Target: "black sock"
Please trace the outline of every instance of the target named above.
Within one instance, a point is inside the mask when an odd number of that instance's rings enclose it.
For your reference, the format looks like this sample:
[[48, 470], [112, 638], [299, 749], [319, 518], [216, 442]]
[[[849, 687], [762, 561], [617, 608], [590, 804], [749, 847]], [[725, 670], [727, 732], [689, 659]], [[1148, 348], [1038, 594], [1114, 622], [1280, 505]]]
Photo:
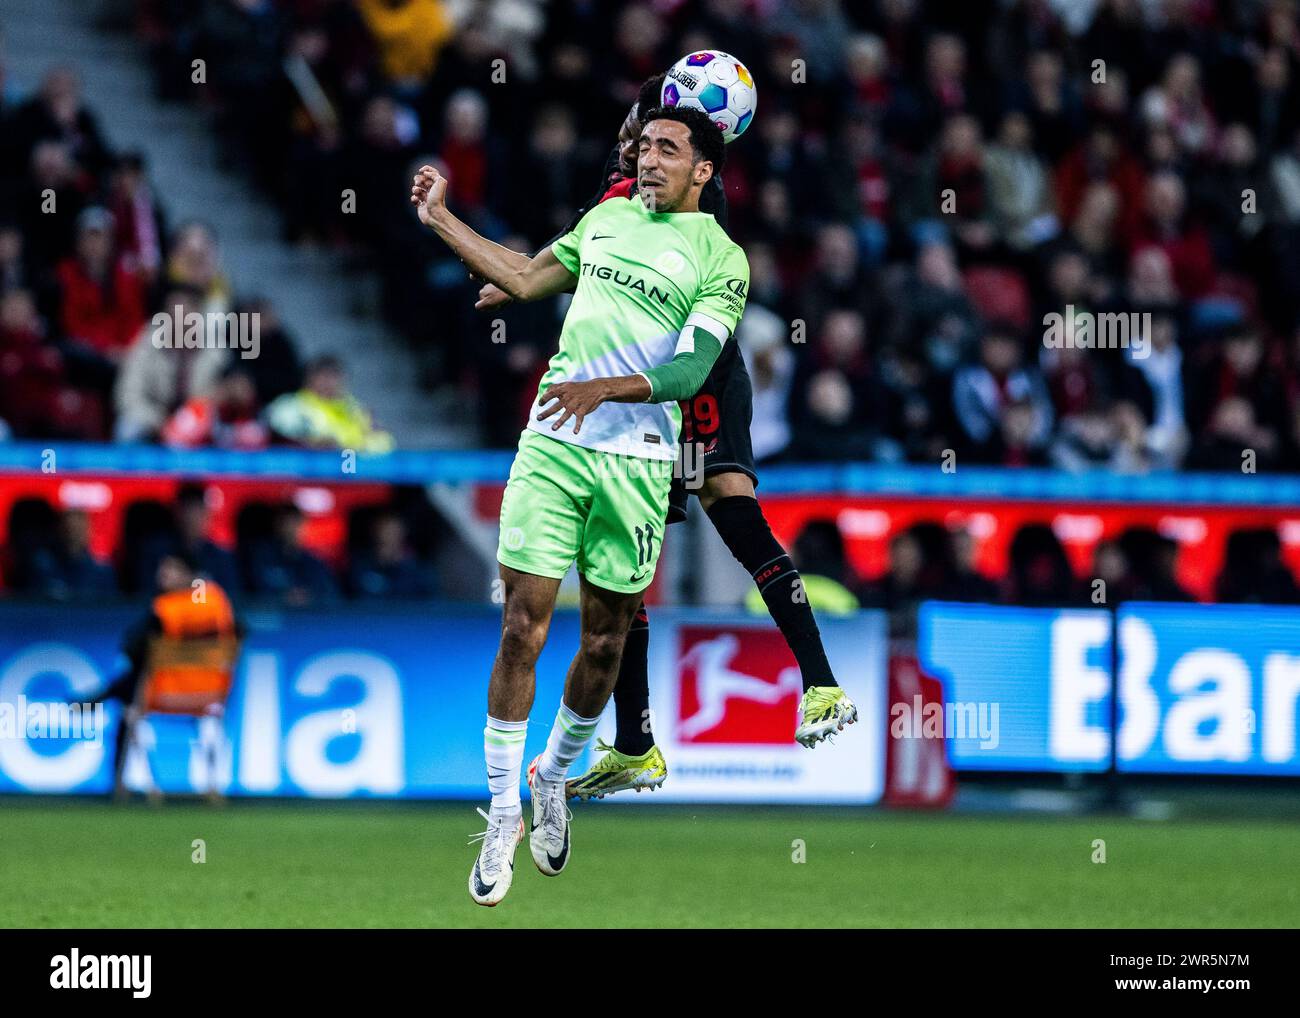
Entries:
[[797, 572], [786, 551], [773, 535], [756, 499], [748, 496], [729, 496], [716, 500], [707, 511], [717, 531], [733, 555], [752, 576], [772, 617], [792, 651], [800, 669], [804, 690], [812, 686], [837, 686], [823, 647], [819, 630]]
[[626, 637], [618, 676], [613, 694], [616, 720], [615, 747], [619, 752], [633, 756], [639, 756], [647, 752], [655, 744], [650, 722], [648, 676], [649, 623], [645, 605], [641, 604]]
[[120, 772], [123, 765], [123, 760], [127, 750], [126, 726], [125, 719], [122, 719], [119, 725], [117, 736], [114, 748], [114, 756], [112, 773], [115, 777]]

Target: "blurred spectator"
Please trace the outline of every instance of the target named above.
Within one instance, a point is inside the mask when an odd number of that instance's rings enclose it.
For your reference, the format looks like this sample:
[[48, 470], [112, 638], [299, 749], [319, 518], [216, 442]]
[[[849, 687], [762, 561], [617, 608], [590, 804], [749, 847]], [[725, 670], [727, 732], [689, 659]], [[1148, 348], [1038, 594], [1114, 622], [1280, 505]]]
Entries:
[[994, 226], [1005, 243], [1018, 250], [1024, 250], [1050, 238], [1057, 230], [1050, 179], [1044, 162], [1033, 149], [1032, 127], [1029, 118], [1021, 112], [1012, 110], [1002, 119], [997, 142], [987, 148], [983, 165], [988, 187], [989, 207]]
[[[1103, 607], [1134, 599], [1137, 583], [1129, 560], [1119, 542], [1111, 540], [1101, 540], [1094, 548], [1089, 594], [1091, 602]], [[1101, 587], [1096, 582], [1101, 580]]]
[[750, 377], [753, 391], [753, 419], [751, 425], [752, 448], [755, 460], [760, 462], [780, 455], [791, 443], [792, 433], [786, 407], [794, 372], [794, 355], [788, 344], [789, 332], [786, 323], [775, 314], [760, 305], [750, 304], [738, 325], [736, 339]]
[[[1096, 410], [1107, 393], [1101, 363], [1101, 354], [1097, 351], [1067, 343], [1060, 346], [1042, 348], [1039, 359], [1044, 380], [1051, 398], [1054, 413], [1061, 427], [1067, 427], [1074, 418]], [[1068, 319], [1065, 328], [1071, 328]]]
[[1050, 527], [1043, 524], [1027, 524], [1018, 530], [1011, 543], [1009, 554], [1008, 599], [1010, 603], [1031, 606], [1063, 606], [1087, 601], [1081, 595], [1063, 548]]
[[1082, 105], [1075, 81], [1067, 76], [1064, 61], [1056, 50], [1044, 48], [1035, 52], [1029, 57], [1026, 78], [1026, 94], [1017, 104], [1027, 109], [1028, 129], [1037, 140], [1039, 149], [1046, 158], [1054, 161], [1060, 159], [1073, 145], [1082, 122]]
[[786, 35], [793, 39], [808, 65], [810, 78], [815, 82], [829, 82], [835, 68], [841, 65], [849, 27], [839, 4], [833, 0], [791, 0], [773, 13], [771, 20], [765, 27], [771, 34]]
[[273, 535], [248, 551], [244, 566], [248, 589], [253, 595], [274, 597], [293, 607], [328, 604], [338, 600], [338, 587], [331, 571], [322, 560], [307, 550], [303, 542], [304, 515], [295, 505], [283, 506], [276, 515]]
[[[12, 182], [10, 189], [17, 192], [11, 207], [17, 209], [29, 266], [33, 268], [36, 281], [47, 275], [58, 262], [73, 253], [76, 225], [80, 213], [88, 204], [88, 194], [93, 188], [93, 179], [74, 163], [68, 143], [62, 141], [46, 139], [37, 142], [30, 153], [28, 173]], [[54, 215], [45, 210], [57, 209]]]
[[1103, 181], [1089, 186], [1084, 192], [1076, 215], [1070, 225], [1066, 241], [1088, 260], [1090, 272], [1096, 275], [1098, 285], [1093, 295], [1102, 299], [1109, 299], [1118, 282], [1124, 277], [1125, 257], [1118, 234], [1121, 200], [1114, 186]]
[[362, 599], [407, 599], [432, 597], [436, 587], [428, 571], [417, 559], [408, 544], [405, 524], [399, 515], [385, 512], [372, 522], [367, 546], [353, 556], [348, 573], [349, 589], [353, 596]]
[[116, 248], [126, 269], [152, 283], [161, 271], [163, 242], [165, 231], [162, 212], [157, 203], [146, 174], [144, 157], [138, 153], [127, 153], [119, 158], [111, 174], [109, 186], [109, 205], [116, 227]]
[[120, 360], [145, 321], [145, 288], [142, 279], [128, 268], [115, 252], [113, 215], [105, 209], [94, 206], [82, 212], [78, 219], [75, 255], [61, 262], [57, 271], [59, 294], [59, 322], [68, 343], [100, 359], [115, 363]]
[[60, 600], [100, 597], [116, 592], [116, 580], [111, 566], [98, 561], [90, 552], [90, 523], [88, 514], [84, 510], [68, 509], [61, 516], [56, 540], [52, 546], [35, 549], [29, 563], [29, 590], [43, 596]]
[[1300, 130], [1296, 130], [1294, 134], [1288, 137], [1288, 146], [1273, 157], [1270, 166], [1270, 183], [1277, 193], [1281, 216], [1289, 223], [1300, 223]]
[[[141, 333], [127, 352], [118, 375], [114, 395], [117, 412], [115, 439], [122, 442], [154, 441], [158, 439], [168, 418], [190, 398], [210, 393], [227, 364], [229, 351], [212, 345], [194, 348], [179, 344], [169, 346], [156, 342], [155, 324], [151, 323]], [[193, 290], [172, 288], [166, 293], [158, 314], [170, 318], [173, 337], [183, 334], [188, 316], [202, 311], [201, 296]]]
[[[535, 399], [538, 385], [554, 347], [552, 338], [559, 325], [553, 305], [549, 302], [513, 302], [493, 311], [491, 323], [478, 322], [479, 330], [473, 336], [476, 348], [469, 352], [474, 358], [479, 384], [479, 413], [483, 434], [492, 445], [505, 446], [517, 441]], [[513, 250], [522, 250], [527, 246], [522, 237], [506, 237], [503, 245]], [[482, 334], [482, 325], [487, 325], [489, 335]]]
[[950, 397], [944, 378], [932, 370], [921, 352], [910, 348], [900, 347], [887, 350], [881, 362], [885, 428], [894, 449], [893, 458], [914, 462], [936, 462], [942, 457], [943, 451], [954, 446], [952, 416], [949, 409]]
[[167, 420], [161, 431], [162, 442], [168, 446], [184, 448], [207, 446], [248, 450], [265, 448], [269, 444], [270, 434], [266, 424], [260, 420], [256, 389], [249, 373], [239, 361], [227, 366], [208, 394], [192, 397]]
[[[56, 348], [29, 341], [25, 345], [12, 346], [0, 354], [0, 401], [15, 436], [27, 438], [59, 438], [99, 441], [106, 439], [104, 401], [96, 394], [69, 384], [65, 376], [63, 360]], [[4, 316], [5, 306], [24, 300], [26, 295], [19, 291], [0, 302], [0, 319]], [[40, 332], [27, 334], [38, 337]]]
[[980, 462], [1017, 462], [1042, 451], [1050, 435], [1053, 418], [1050, 397], [1036, 368], [1022, 366], [1022, 345], [1013, 330], [993, 326], [981, 340], [979, 361], [959, 369], [953, 379], [953, 403], [970, 453]]
[[1207, 150], [1215, 140], [1216, 124], [1202, 94], [1200, 65], [1194, 56], [1183, 52], [1171, 59], [1166, 67], [1160, 84], [1149, 89], [1142, 98], [1141, 112], [1148, 125], [1160, 125], [1171, 130], [1180, 149], [1190, 155], [1198, 155]]
[[1183, 355], [1177, 341], [1177, 323], [1171, 315], [1153, 312], [1149, 347], [1145, 356], [1138, 356], [1138, 347], [1132, 346], [1124, 353], [1129, 368], [1122, 376], [1120, 389], [1140, 406], [1149, 407], [1150, 420], [1144, 442], [1158, 467], [1166, 469], [1176, 467], [1182, 460], [1188, 442], [1184, 408]]
[[[558, 104], [551, 104], [538, 113], [529, 141], [529, 161], [534, 170], [530, 186], [504, 195], [511, 223], [524, 235], [539, 241], [553, 237], [565, 230], [573, 210], [585, 204], [591, 197], [592, 183], [598, 171], [592, 169], [592, 158], [580, 143], [575, 119], [571, 110]], [[445, 145], [442, 155], [452, 175], [458, 171]], [[457, 199], [461, 197], [460, 179], [457, 179]], [[479, 181], [481, 199], [483, 184]]]
[[1281, 545], [1276, 531], [1268, 528], [1236, 530], [1228, 538], [1224, 565], [1215, 587], [1215, 600], [1227, 603], [1300, 604], [1300, 586], [1281, 558]]
[[1102, 120], [1094, 124], [1084, 140], [1058, 164], [1056, 175], [1057, 210], [1064, 221], [1074, 221], [1089, 187], [1098, 183], [1109, 184], [1121, 200], [1120, 221], [1123, 235], [1130, 238], [1136, 230], [1141, 217], [1144, 175], [1140, 164], [1120, 137], [1116, 125]]
[[17, 223], [0, 221], [0, 297], [10, 291], [31, 285], [30, 273], [26, 263], [23, 234]]
[[46, 328], [30, 292], [14, 288], [0, 296], [0, 408], [12, 431], [22, 437], [51, 435], [55, 428], [55, 406], [63, 389], [63, 360], [58, 351], [45, 344]]
[[1030, 398], [1012, 398], [1002, 406], [997, 433], [985, 452], [991, 463], [1007, 467], [1046, 466], [1049, 462], [1047, 452], [1042, 444], [1041, 411]]
[[235, 556], [211, 539], [211, 512], [203, 485], [185, 485], [178, 493], [174, 507], [174, 528], [161, 529], [148, 536], [141, 544], [135, 576], [154, 577], [163, 559], [177, 554], [190, 562], [198, 575], [216, 581], [229, 596], [237, 596], [242, 586]]
[[942, 241], [924, 244], [918, 251], [914, 271], [906, 274], [892, 302], [892, 321], [888, 328], [888, 346], [895, 348], [921, 347], [934, 370], [941, 373], [950, 373], [975, 347], [980, 325], [976, 312], [965, 292], [953, 248]]
[[[939, 525], [932, 523], [918, 523], [894, 535], [890, 541], [888, 570], [879, 580], [867, 586], [866, 599], [868, 603], [901, 615], [910, 620], [922, 600], [949, 596], [955, 573], [952, 546], [948, 533]], [[912, 624], [908, 621], [903, 623], [903, 629]]]
[[857, 238], [859, 253], [864, 265], [875, 268], [885, 260], [889, 242], [888, 221], [891, 215], [892, 201], [897, 185], [898, 167], [884, 147], [878, 130], [874, 123], [865, 120], [849, 122], [841, 146], [826, 167], [816, 167], [809, 158], [807, 173], [820, 172], [828, 181], [827, 193], [836, 211], [850, 222]]
[[279, 397], [267, 409], [267, 421], [275, 435], [283, 440], [314, 448], [339, 448], [367, 452], [385, 452], [393, 448], [392, 438], [388, 433], [374, 428], [369, 413], [347, 392], [345, 372], [340, 361], [333, 357], [322, 357], [307, 366], [303, 390]]
[[[1222, 264], [1246, 266], [1252, 263], [1255, 242], [1270, 220], [1276, 217], [1278, 204], [1271, 180], [1263, 171], [1254, 136], [1244, 124], [1234, 123], [1224, 128], [1215, 152], [1215, 163], [1193, 187], [1194, 199], [1204, 213], [1216, 260]], [[1255, 214], [1243, 215], [1244, 196], [1253, 193]]]
[[977, 565], [977, 547], [974, 537], [967, 528], [957, 528], [950, 533], [954, 574], [950, 587], [942, 596], [952, 600], [974, 602], [993, 603], [998, 600], [999, 592], [997, 584], [982, 574]]
[[1188, 602], [1195, 599], [1176, 579], [1177, 542], [1148, 528], [1134, 527], [1124, 531], [1117, 544], [1125, 558], [1132, 579], [1127, 596], [1137, 600], [1174, 601]]
[[827, 315], [837, 309], [854, 309], [866, 319], [871, 313], [870, 290], [864, 270], [860, 264], [857, 240], [850, 227], [836, 224], [823, 227], [817, 234], [815, 264], [803, 287], [803, 306], [808, 327], [815, 333], [822, 329]]
[[1171, 311], [1178, 309], [1181, 299], [1174, 279], [1172, 263], [1166, 252], [1159, 247], [1149, 246], [1135, 251], [1130, 261], [1127, 279], [1127, 299], [1132, 305], [1142, 308], [1161, 309]]
[[1284, 388], [1277, 372], [1267, 363], [1264, 340], [1257, 330], [1243, 323], [1227, 329], [1222, 340], [1222, 353], [1192, 375], [1188, 393], [1188, 418], [1198, 437], [1189, 455], [1189, 465], [1202, 469], [1241, 470], [1246, 462], [1242, 454], [1251, 452], [1256, 469], [1269, 469], [1278, 465], [1288, 424]]
[[67, 67], [58, 67], [49, 71], [42, 81], [38, 94], [15, 111], [8, 124], [12, 139], [9, 144], [21, 163], [41, 142], [58, 142], [65, 146], [67, 156], [82, 172], [96, 175], [108, 166], [109, 152], [102, 138], [95, 115], [84, 107], [81, 82], [74, 69]]
[[382, 71], [397, 86], [412, 89], [427, 81], [433, 70], [439, 51], [451, 36], [453, 26], [441, 0], [359, 0], [359, 9], [378, 47]]
[[1255, 68], [1254, 94], [1243, 112], [1247, 125], [1255, 131], [1261, 148], [1267, 151], [1274, 151], [1287, 145], [1300, 123], [1300, 90], [1296, 88], [1294, 55], [1281, 46], [1270, 46], [1257, 56]]
[[988, 254], [997, 240], [993, 216], [993, 206], [988, 197], [984, 150], [979, 121], [973, 116], [959, 113], [944, 122], [937, 149], [922, 165], [914, 183], [913, 202], [908, 214], [918, 220], [916, 232], [919, 237], [932, 240], [950, 238], [960, 255], [970, 257]]
[[218, 313], [227, 311], [231, 302], [231, 289], [220, 267], [220, 255], [216, 236], [207, 225], [197, 222], [190, 222], [180, 226], [171, 240], [171, 251], [166, 268], [167, 285], [191, 289], [199, 296], [200, 304], [195, 310]]
[[[453, 94], [448, 101], [439, 158], [445, 169], [449, 184], [454, 181], [456, 200], [463, 213], [473, 220], [480, 220], [487, 210], [495, 181], [489, 171], [494, 161], [489, 157], [488, 106], [483, 97], [476, 91], [464, 89]], [[535, 200], [542, 196], [534, 195]]]
[[1150, 246], [1158, 247], [1169, 257], [1174, 279], [1182, 296], [1191, 299], [1203, 296], [1209, 291], [1214, 281], [1214, 262], [1207, 235], [1203, 229], [1191, 223], [1187, 214], [1185, 186], [1180, 178], [1172, 172], [1165, 171], [1154, 175], [1147, 183], [1145, 195], [1145, 218], [1134, 236], [1133, 248], [1137, 250]]
[[795, 455], [814, 460], [837, 460], [871, 458], [878, 441], [879, 400], [861, 314], [857, 310], [840, 309], [827, 313], [819, 339], [807, 353], [793, 384], [798, 388], [793, 400], [796, 446]]
[[1148, 423], [1140, 409], [1132, 402], [1121, 400], [1108, 401], [1097, 404], [1063, 422], [1060, 431], [1051, 448], [1051, 463], [1068, 470], [1076, 471], [1099, 466], [1119, 474], [1148, 472], [1155, 467], [1159, 452], [1150, 446]]
[[286, 107], [282, 86], [281, 50], [285, 37], [285, 14], [272, 0], [217, 0], [205, 4], [194, 28], [195, 55], [203, 59], [208, 72], [209, 100], [215, 108], [219, 130], [229, 139], [220, 151], [223, 161], [230, 166], [243, 159], [262, 183], [268, 183], [274, 175], [281, 150], [276, 134]]
[[296, 391], [302, 384], [302, 371], [295, 342], [285, 328], [276, 309], [265, 299], [256, 298], [236, 308], [236, 312], [258, 316], [259, 347], [257, 356], [241, 361], [241, 367], [251, 376], [256, 392], [256, 404], [264, 407], [282, 395]]

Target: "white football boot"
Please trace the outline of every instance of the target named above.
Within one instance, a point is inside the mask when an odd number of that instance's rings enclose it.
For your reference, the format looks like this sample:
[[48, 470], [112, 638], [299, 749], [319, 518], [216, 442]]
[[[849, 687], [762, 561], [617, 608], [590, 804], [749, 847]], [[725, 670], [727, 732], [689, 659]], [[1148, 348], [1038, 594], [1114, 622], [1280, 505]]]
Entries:
[[522, 816], [492, 816], [478, 807], [477, 811], [487, 822], [487, 830], [470, 838], [470, 844], [481, 840], [481, 847], [471, 872], [468, 883], [469, 893], [476, 903], [489, 907], [497, 905], [510, 889], [513, 877], [513, 862], [516, 849], [524, 837], [524, 825]]
[[532, 824], [529, 837], [532, 856], [537, 867], [546, 876], [556, 876], [563, 870], [570, 856], [570, 838], [569, 823], [572, 817], [566, 805], [566, 786], [564, 781], [550, 782], [543, 780], [537, 773], [538, 756], [531, 762], [527, 774], [528, 783], [532, 796]]

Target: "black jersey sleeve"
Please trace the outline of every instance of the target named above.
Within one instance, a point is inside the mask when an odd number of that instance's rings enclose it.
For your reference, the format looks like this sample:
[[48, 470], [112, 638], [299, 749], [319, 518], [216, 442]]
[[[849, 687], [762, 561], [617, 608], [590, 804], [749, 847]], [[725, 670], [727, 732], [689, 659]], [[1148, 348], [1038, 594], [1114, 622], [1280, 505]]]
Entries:
[[600, 202], [609, 188], [615, 176], [619, 174], [620, 158], [619, 147], [616, 143], [605, 162], [601, 178], [601, 185], [590, 201], [578, 209], [564, 230], [549, 242], [547, 246], [559, 237], [573, 231], [583, 216]]
[[700, 210], [712, 214], [717, 222], [725, 231], [728, 227], [728, 210], [724, 184], [720, 175], [714, 175], [702, 189], [700, 197]]

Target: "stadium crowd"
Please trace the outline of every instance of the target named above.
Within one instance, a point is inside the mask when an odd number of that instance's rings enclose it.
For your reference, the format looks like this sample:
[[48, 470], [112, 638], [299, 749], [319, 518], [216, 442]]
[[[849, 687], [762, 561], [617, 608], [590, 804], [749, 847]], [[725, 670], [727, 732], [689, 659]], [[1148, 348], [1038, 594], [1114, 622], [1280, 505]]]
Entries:
[[[60, 67], [47, 73], [37, 94], [18, 102], [0, 101], [0, 436], [160, 442], [183, 448], [203, 446], [255, 449], [273, 443], [376, 450], [390, 447], [391, 439], [373, 426], [368, 412], [347, 393], [345, 366], [324, 357], [304, 366], [274, 307], [258, 297], [234, 294], [222, 267], [219, 240], [205, 223], [190, 220], [168, 229], [163, 203], [151, 188], [142, 153], [114, 153], [107, 145], [74, 70]], [[256, 316], [258, 348], [253, 358], [209, 343], [193, 348], [158, 344], [158, 313], [179, 324], [195, 312], [216, 323], [234, 316]]]
[[[450, 204], [479, 231], [522, 251], [545, 244], [595, 192], [616, 131], [643, 80], [694, 49], [725, 48], [753, 70], [761, 97], [754, 126], [727, 151], [728, 228], [748, 252], [752, 283], [739, 338], [754, 384], [753, 444], [759, 461], [863, 459], [935, 464], [951, 449], [961, 462], [1120, 470], [1217, 469], [1300, 470], [1300, 22], [1294, 0], [986, 0], [660, 0], [612, 4], [575, 0], [109, 0], [148, 50], [160, 97], [200, 107], [221, 137], [222, 158], [277, 200], [286, 242], [329, 246], [378, 271], [385, 311], [423, 365], [422, 382], [476, 407], [485, 446], [512, 447], [558, 329], [563, 300], [503, 308], [506, 342], [492, 342], [493, 321], [472, 309], [478, 285], [413, 216], [405, 200], [412, 167], [432, 158], [451, 178]], [[215, 234], [202, 222], [170, 223], [142, 153], [112, 151], [72, 69], [59, 68], [29, 97], [0, 87], [0, 434], [258, 448], [271, 442], [384, 450], [394, 441], [347, 392], [346, 366], [328, 358], [303, 365], [294, 341], [265, 300], [231, 291]], [[1022, 602], [1086, 599], [1050, 532], [1022, 532], [1005, 584], [993, 585], [969, 567], [962, 537], [922, 526], [897, 537], [886, 577], [864, 582], [836, 558], [830, 535], [804, 534], [805, 556], [867, 603], [898, 608], [938, 590]], [[397, 566], [403, 541], [393, 533], [355, 542], [357, 561], [386, 561], [384, 582], [297, 556], [290, 511], [217, 563], [236, 591], [303, 600], [383, 590], [428, 591], [425, 565]], [[149, 540], [109, 569], [86, 562], [75, 512], [43, 520], [42, 538], [8, 564], [11, 588], [33, 592], [140, 590]], [[178, 309], [260, 314], [260, 356], [245, 360], [223, 351], [160, 351], [149, 341], [153, 313]], [[1142, 534], [1100, 547], [1095, 571], [1136, 596], [1181, 599], [1163, 540]], [[1148, 350], [1050, 348], [1044, 341], [1045, 316], [1076, 311], [1149, 313]], [[1298, 596], [1273, 540], [1238, 535], [1215, 591], [1222, 600], [1251, 600], [1267, 574], [1274, 602]], [[182, 505], [156, 541], [185, 544]]]
[[[214, 542], [211, 504], [204, 484], [183, 485], [173, 504], [141, 499], [128, 506], [110, 562], [92, 553], [88, 512], [79, 508], [57, 509], [42, 498], [15, 501], [7, 519], [8, 545], [0, 551], [0, 589], [35, 598], [73, 602], [152, 593], [161, 560], [180, 555], [195, 572], [218, 583], [234, 601], [317, 608], [341, 601], [427, 600], [447, 597], [433, 563], [448, 528], [419, 489], [396, 489], [390, 502], [352, 511], [337, 556], [324, 556], [305, 541], [305, 513], [295, 504], [248, 503], [239, 513], [231, 547]], [[1078, 576], [1050, 525], [1025, 524], [1011, 537], [1004, 576], [994, 580], [977, 568], [975, 539], [965, 529], [952, 530], [937, 522], [918, 522], [890, 539], [885, 571], [877, 577], [863, 577], [848, 559], [841, 530], [832, 518], [814, 518], [805, 524], [792, 543], [791, 555], [805, 578], [816, 609], [833, 612], [869, 607], [887, 609], [899, 630], [905, 632], [922, 600], [934, 599], [1041, 606], [1084, 606], [1131, 601], [1194, 601], [1176, 577], [1177, 542], [1147, 527], [1135, 527], [1096, 545], [1088, 577]], [[1275, 529], [1240, 529], [1229, 536], [1211, 596], [1221, 603], [1300, 604], [1300, 585], [1284, 561]], [[756, 591], [751, 591], [746, 607], [760, 616], [767, 611]], [[1105, 582], [1105, 601], [1096, 601], [1097, 579]]]
[[235, 540], [230, 548], [213, 540], [213, 512], [204, 484], [184, 484], [172, 503], [140, 498], [127, 507], [110, 562], [92, 553], [89, 514], [82, 508], [57, 509], [41, 497], [16, 500], [7, 519], [9, 542], [0, 552], [0, 587], [22, 595], [57, 601], [100, 600], [118, 595], [153, 594], [160, 561], [179, 555], [194, 572], [217, 583], [232, 599], [301, 607], [327, 606], [345, 598], [356, 600], [431, 599], [439, 594], [437, 571], [432, 564], [444, 526], [418, 490], [397, 488], [389, 503], [358, 508], [349, 514], [338, 554], [328, 558], [306, 540], [306, 514], [293, 502], [275, 504], [253, 501], [242, 507], [235, 523]]
[[[161, 95], [202, 105], [223, 137], [223, 155], [280, 200], [286, 238], [364, 253], [383, 275], [386, 310], [423, 360], [428, 385], [453, 389], [478, 406], [486, 445], [512, 445], [557, 329], [557, 303], [505, 309], [506, 343], [494, 342], [462, 266], [417, 225], [404, 200], [410, 167], [431, 156], [450, 174], [454, 206], [479, 230], [521, 250], [541, 246], [594, 191], [614, 133], [642, 80], [693, 48], [722, 47], [748, 61], [759, 83], [761, 115], [727, 155], [730, 227], [751, 258], [752, 292], [740, 337], [754, 380], [759, 459], [935, 461], [949, 448], [973, 462], [1119, 470], [1236, 469], [1300, 470], [1300, 322], [1292, 296], [1300, 282], [1300, 35], [1294, 0], [977, 0], [957, 5], [901, 0], [675, 0], [621, 4], [399, 0], [120, 0], [135, 30], [148, 44]], [[368, 431], [365, 410], [349, 403], [338, 379], [301, 390], [294, 346], [270, 308], [228, 291], [216, 238], [199, 222], [168, 229], [140, 154], [111, 152], [70, 70], [50, 73], [37, 96], [0, 105], [0, 417], [14, 433], [254, 446], [272, 440], [346, 444], [302, 429], [304, 419]], [[154, 357], [140, 340], [152, 311], [177, 306], [262, 311], [264, 355], [236, 364], [221, 356]], [[1045, 314], [1149, 312], [1148, 349], [1050, 349], [1043, 343]], [[270, 402], [295, 390], [299, 412], [266, 413]], [[59, 196], [58, 216], [41, 205], [48, 188]]]
[[[493, 343], [462, 267], [420, 229], [404, 203], [409, 168], [431, 155], [449, 172], [453, 205], [479, 230], [521, 250], [541, 246], [597, 188], [600, 167], [640, 82], [695, 48], [721, 47], [749, 63], [761, 93], [756, 125], [728, 150], [729, 226], [751, 258], [750, 309], [740, 336], [756, 383], [757, 451], [766, 458], [934, 461], [947, 448], [978, 462], [1139, 471], [1174, 468], [1240, 470], [1247, 448], [1257, 470], [1300, 470], [1300, 326], [1293, 297], [1300, 279], [1300, 40], [1294, 0], [975, 0], [953, 5], [904, 0], [672, 0], [623, 4], [398, 0], [208, 0], [197, 4], [140, 2], [137, 29], [150, 41], [161, 90], [211, 107], [233, 155], [283, 201], [286, 236], [369, 251], [385, 279], [386, 309], [426, 360], [428, 381], [476, 400], [488, 444], [511, 445], [557, 329], [555, 306], [507, 309], [506, 343]], [[1150, 352], [1045, 348], [1044, 314], [1150, 312]], [[207, 59], [209, 88], [188, 85], [192, 60]]]

